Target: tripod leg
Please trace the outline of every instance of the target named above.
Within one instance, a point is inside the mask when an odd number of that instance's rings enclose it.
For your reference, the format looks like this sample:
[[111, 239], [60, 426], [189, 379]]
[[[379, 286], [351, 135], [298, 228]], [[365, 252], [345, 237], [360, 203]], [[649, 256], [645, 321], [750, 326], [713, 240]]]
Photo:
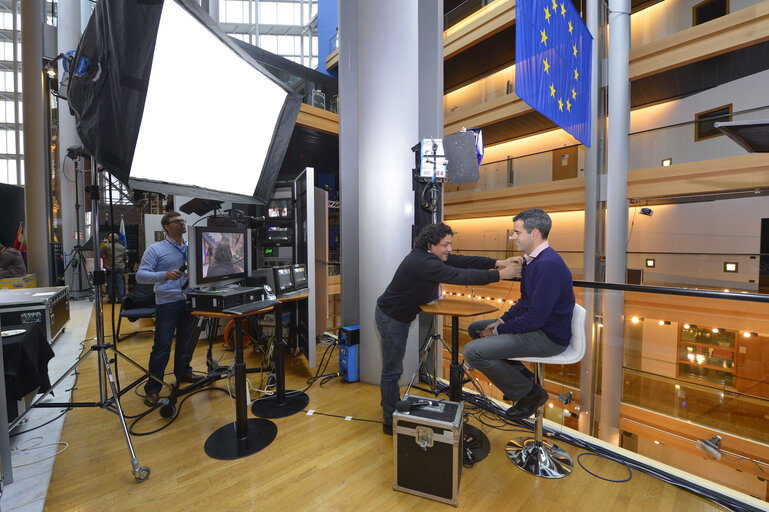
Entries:
[[[414, 373], [411, 378], [408, 386], [404, 394], [404, 395], [408, 394], [410, 390], [413, 385], [415, 379], [424, 365], [431, 348], [433, 344], [433, 340], [432, 335], [425, 344], [420, 355], [419, 361]], [[432, 390], [435, 391], [435, 389]]]
[[101, 349], [99, 352], [106, 376], [112, 391], [114, 403], [117, 409], [118, 416], [120, 420], [122, 429], [129, 451], [131, 457], [132, 473], [137, 482], [144, 482], [150, 475], [150, 468], [146, 466], [139, 466], [139, 464], [130, 438], [117, 391], [109, 361], [105, 350]]

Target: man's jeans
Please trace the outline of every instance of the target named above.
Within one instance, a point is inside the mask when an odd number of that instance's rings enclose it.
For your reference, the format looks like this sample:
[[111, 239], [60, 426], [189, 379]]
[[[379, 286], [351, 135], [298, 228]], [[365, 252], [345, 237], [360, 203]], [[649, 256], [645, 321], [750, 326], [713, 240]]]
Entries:
[[506, 358], [521, 357], [546, 357], [559, 354], [567, 348], [554, 342], [540, 330], [515, 334], [502, 334], [483, 338], [479, 338], [480, 332], [496, 320], [480, 320], [470, 324], [468, 331], [473, 340], [465, 345], [463, 352], [464, 359], [474, 368], [482, 372], [496, 387], [500, 389], [508, 400], [518, 401], [534, 389], [533, 374], [520, 361], [511, 361]]
[[[188, 311], [186, 300], [156, 305], [154, 343], [149, 361], [149, 372], [162, 381], [170, 354], [172, 342], [175, 332], [177, 341], [174, 352], [174, 370], [184, 367], [184, 371], [180, 376], [193, 371], [185, 359], [185, 351], [189, 345], [195, 320]], [[150, 378], [145, 385], [145, 393], [158, 393], [162, 387], [161, 383]]]
[[400, 393], [398, 381], [403, 371], [403, 360], [407, 343], [410, 323], [401, 322], [390, 317], [376, 307], [375, 312], [376, 325], [380, 334], [380, 339], [382, 355], [382, 370], [380, 383], [381, 393], [381, 404], [383, 411], [383, 420], [385, 425], [392, 425], [392, 415], [400, 398]]

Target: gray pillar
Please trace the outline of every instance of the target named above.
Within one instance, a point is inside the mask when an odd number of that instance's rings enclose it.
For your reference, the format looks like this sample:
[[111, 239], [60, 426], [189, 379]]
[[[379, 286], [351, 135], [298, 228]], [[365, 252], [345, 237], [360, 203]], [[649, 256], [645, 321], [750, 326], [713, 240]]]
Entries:
[[[66, 102], [61, 102], [59, 112], [59, 160], [57, 181], [60, 185], [61, 194], [62, 242], [68, 262], [75, 243], [72, 233], [77, 229], [75, 205], [75, 171], [73, 161], [66, 157], [68, 147], [81, 145], [75, 126], [75, 119], [70, 113]], [[58, 49], [61, 53], [76, 49], [81, 35], [81, 7], [79, 2], [63, 2], [59, 3], [57, 36]], [[87, 276], [85, 271], [77, 273], [80, 283], [73, 282], [75, 276], [71, 266], [67, 271], [65, 277], [65, 283], [71, 290], [88, 290]], [[85, 196], [82, 175], [78, 178], [80, 207], [79, 220], [80, 229], [85, 233]], [[63, 76], [63, 60], [59, 61], [58, 78]], [[68, 92], [65, 87], [61, 92], [66, 96]], [[84, 239], [81, 244], [85, 243]]]
[[50, 281], [49, 276], [49, 241], [48, 231], [50, 179], [47, 170], [47, 143], [44, 107], [44, 92], [42, 63], [43, 47], [43, 27], [44, 13], [42, 0], [22, 1], [22, 73], [25, 180], [25, 230], [27, 245], [27, 260], [29, 273], [36, 273], [38, 286], [48, 286]]
[[358, 203], [358, 86], [357, 66], [358, 56], [357, 4], [356, 0], [339, 0], [339, 62], [338, 66], [339, 78], [339, 136], [340, 224], [340, 253], [341, 267], [340, 272], [342, 325], [348, 326], [358, 324], [360, 320], [359, 290]]
[[[630, 13], [630, 0], [609, 0], [609, 127], [607, 165], [606, 282], [626, 283], [626, 254], [628, 226], [627, 176], [629, 165], [630, 87], [629, 76]], [[599, 436], [602, 440], [619, 445], [619, 414], [622, 383], [624, 292], [604, 292], [604, 322], [605, 328], [602, 351], [602, 382], [601, 415], [599, 426]]]
[[[443, 67], [443, 0], [420, 0], [418, 10], [419, 42], [418, 65], [418, 84], [419, 104], [418, 139], [443, 137], [443, 94], [444, 90]], [[442, 317], [420, 313], [417, 341], [421, 345], [431, 332], [431, 327], [439, 322]], [[428, 371], [433, 372], [435, 350], [442, 354], [442, 347], [435, 347], [427, 361]], [[413, 373], [417, 360], [411, 361], [412, 354], [408, 353], [408, 366], [412, 371], [403, 371], [409, 378]], [[442, 374], [438, 367], [438, 376]], [[444, 197], [441, 193], [441, 204]]]
[[[601, 60], [604, 54], [601, 50], [603, 42], [602, 36], [603, 30], [602, 22], [604, 14], [603, 4], [599, 2], [587, 2], [587, 28], [593, 36], [592, 55], [591, 94], [591, 124], [590, 147], [586, 149], [585, 190], [585, 217], [583, 275], [584, 281], [593, 281], [597, 279], [596, 271], [598, 259], [599, 221], [599, 176], [603, 166], [603, 146], [605, 141], [603, 127], [605, 113], [599, 100], [602, 75]], [[581, 364], [579, 431], [592, 435], [594, 386], [596, 361], [594, 356], [596, 344], [595, 332], [593, 328], [596, 311], [595, 302], [595, 291], [586, 287], [583, 291], [583, 306], [586, 310], [587, 326], [586, 334], [588, 342], [586, 352]]]
[[[374, 318], [375, 301], [387, 286], [400, 262], [410, 249], [414, 207], [412, 184], [413, 155], [410, 148], [418, 141], [418, 33], [418, 3], [411, 0], [380, 1], [371, 0], [357, 3], [357, 29], [366, 36], [358, 38], [357, 78], [358, 82], [358, 110], [359, 228], [358, 232], [360, 280], [359, 294], [361, 337], [361, 380], [368, 383], [379, 383], [381, 369], [381, 355]], [[417, 347], [417, 327], [412, 324], [404, 367], [404, 376], [415, 367]], [[342, 96], [343, 106], [350, 99]]]

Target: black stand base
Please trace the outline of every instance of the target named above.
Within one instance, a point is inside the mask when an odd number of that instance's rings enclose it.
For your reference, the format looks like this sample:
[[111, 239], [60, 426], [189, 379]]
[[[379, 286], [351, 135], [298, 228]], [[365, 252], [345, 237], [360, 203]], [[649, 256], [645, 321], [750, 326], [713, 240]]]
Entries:
[[238, 440], [234, 423], [230, 423], [221, 427], [209, 436], [204, 445], [204, 450], [209, 457], [222, 460], [231, 460], [241, 458], [255, 453], [270, 445], [277, 435], [277, 427], [272, 421], [261, 419], [247, 419], [247, 436]]
[[465, 423], [463, 427], [464, 431], [463, 436], [464, 437], [463, 444], [464, 448], [469, 450], [472, 454], [472, 458], [473, 462], [477, 462], [485, 458], [490, 452], [490, 443], [487, 436], [479, 429], [467, 423]]
[[309, 398], [306, 393], [295, 391], [287, 391], [284, 403], [279, 403], [278, 397], [274, 395], [259, 399], [253, 402], [251, 410], [254, 415], [259, 417], [272, 419], [286, 417], [302, 411], [309, 404]]

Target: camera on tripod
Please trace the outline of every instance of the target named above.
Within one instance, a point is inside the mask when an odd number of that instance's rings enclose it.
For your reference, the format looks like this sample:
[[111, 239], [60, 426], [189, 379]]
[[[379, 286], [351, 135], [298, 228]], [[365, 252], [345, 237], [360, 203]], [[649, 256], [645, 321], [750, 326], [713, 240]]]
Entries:
[[67, 149], [67, 157], [73, 160], [77, 159], [81, 157], [90, 157], [90, 154], [81, 146], [72, 146]]

